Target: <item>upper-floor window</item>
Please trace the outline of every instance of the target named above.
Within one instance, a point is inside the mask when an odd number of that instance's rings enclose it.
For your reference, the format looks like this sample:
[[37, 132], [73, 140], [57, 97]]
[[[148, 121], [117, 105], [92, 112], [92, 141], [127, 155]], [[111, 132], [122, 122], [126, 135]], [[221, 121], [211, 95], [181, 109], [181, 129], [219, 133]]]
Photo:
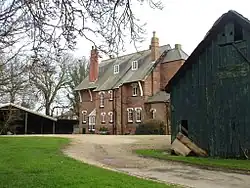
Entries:
[[108, 91], [109, 95], [109, 100], [112, 101], [113, 99], [113, 90], [110, 90]]
[[135, 108], [135, 118], [136, 122], [141, 122], [142, 118], [141, 112], [142, 110], [142, 108]]
[[104, 97], [105, 93], [103, 92], [101, 92], [99, 93], [100, 97], [100, 107], [104, 107]]
[[112, 123], [113, 123], [113, 112], [109, 112], [108, 114], [110, 118], [109, 117], [109, 122]]
[[128, 115], [127, 113], [128, 117], [128, 122], [133, 122], [133, 108], [128, 108], [127, 111]]
[[86, 123], [87, 121], [87, 112], [88, 111], [84, 110], [82, 112], [82, 123]]
[[119, 72], [119, 65], [114, 65], [114, 74], [118, 74]]
[[105, 118], [106, 114], [107, 113], [103, 112], [101, 114], [101, 122], [104, 123], [105, 123]]
[[132, 61], [132, 70], [137, 70], [138, 68], [138, 61]]
[[152, 109], [150, 110], [151, 114], [151, 118], [154, 119], [156, 118], [156, 109]]
[[132, 96], [137, 96], [138, 94], [138, 85], [137, 84], [133, 84], [132, 87]]

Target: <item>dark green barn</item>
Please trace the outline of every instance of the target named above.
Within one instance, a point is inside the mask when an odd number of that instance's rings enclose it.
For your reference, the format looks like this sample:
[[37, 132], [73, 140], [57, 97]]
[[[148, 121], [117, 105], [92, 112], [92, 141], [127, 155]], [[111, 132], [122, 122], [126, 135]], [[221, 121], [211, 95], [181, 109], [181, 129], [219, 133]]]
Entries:
[[166, 91], [171, 93], [171, 110], [172, 142], [179, 130], [187, 130], [186, 133], [196, 144], [207, 151], [210, 156], [231, 157], [244, 157], [249, 156], [250, 152], [250, 57], [250, 21], [235, 11], [231, 10], [220, 17], [214, 24], [204, 38], [171, 80], [166, 87]]

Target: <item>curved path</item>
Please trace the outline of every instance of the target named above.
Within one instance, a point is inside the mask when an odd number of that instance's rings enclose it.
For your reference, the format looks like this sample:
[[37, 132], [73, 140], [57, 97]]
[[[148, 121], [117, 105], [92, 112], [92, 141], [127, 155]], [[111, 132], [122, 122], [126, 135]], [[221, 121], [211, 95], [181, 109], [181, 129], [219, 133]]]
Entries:
[[166, 149], [170, 147], [170, 136], [116, 136], [112, 135], [108, 136], [96, 135], [43, 135], [46, 136], [51, 136], [71, 138], [72, 140], [71, 144], [62, 151], [67, 155], [78, 160], [94, 165], [114, 170], [121, 171], [137, 176], [172, 183], [184, 185], [186, 187], [209, 188], [250, 188], [250, 176], [246, 175], [201, 169], [185, 165], [152, 159], [144, 158], [138, 156], [132, 153], [132, 150], [137, 149], [145, 149], [149, 148], [160, 149]]
[[198, 169], [190, 166], [152, 159], [142, 158], [132, 153], [132, 150], [141, 148], [145, 149], [149, 148], [160, 149], [169, 148], [170, 144], [170, 136], [116, 136], [86, 135], [59, 135], [65, 137], [72, 138], [72, 142], [68, 147], [64, 149], [64, 153], [69, 156], [87, 163], [103, 167], [111, 168], [111, 169], [125, 172], [134, 175], [162, 181], [184, 185], [188, 187], [209, 188], [250, 188], [250, 176], [233, 173], [227, 173], [219, 171], [214, 171], [202, 169]]

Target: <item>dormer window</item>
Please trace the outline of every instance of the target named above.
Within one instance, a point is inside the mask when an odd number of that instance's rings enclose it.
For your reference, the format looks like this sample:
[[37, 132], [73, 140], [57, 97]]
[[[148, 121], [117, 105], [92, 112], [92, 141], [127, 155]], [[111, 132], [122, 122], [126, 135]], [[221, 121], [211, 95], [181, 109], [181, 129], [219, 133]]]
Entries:
[[119, 72], [119, 65], [114, 65], [114, 74], [118, 74]]
[[138, 68], [138, 61], [132, 61], [132, 70], [137, 70]]

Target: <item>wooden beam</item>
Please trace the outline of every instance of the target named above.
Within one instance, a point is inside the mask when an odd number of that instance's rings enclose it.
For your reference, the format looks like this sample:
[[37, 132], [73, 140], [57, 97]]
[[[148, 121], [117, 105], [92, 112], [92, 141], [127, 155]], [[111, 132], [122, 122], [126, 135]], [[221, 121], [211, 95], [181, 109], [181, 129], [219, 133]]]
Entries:
[[25, 116], [25, 134], [27, 134], [28, 126], [28, 113], [26, 111]]

